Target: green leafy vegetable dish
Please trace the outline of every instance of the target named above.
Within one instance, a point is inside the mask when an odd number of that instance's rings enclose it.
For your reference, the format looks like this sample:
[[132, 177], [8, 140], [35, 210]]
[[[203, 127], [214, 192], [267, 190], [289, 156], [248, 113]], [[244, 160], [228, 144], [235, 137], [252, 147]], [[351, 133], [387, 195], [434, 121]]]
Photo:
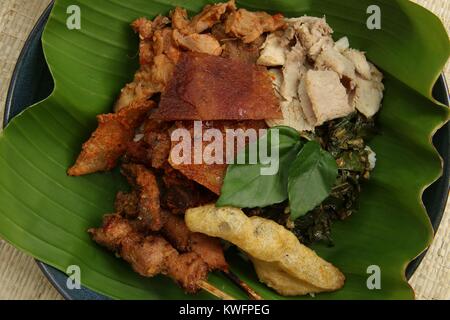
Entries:
[[415, 297], [405, 278], [405, 267], [431, 243], [433, 232], [421, 199], [424, 189], [441, 176], [442, 162], [431, 141], [434, 132], [448, 121], [450, 112], [431, 97], [431, 89], [450, 53], [449, 39], [440, 21], [428, 11], [406, 0], [246, 1], [214, 3], [207, 1], [180, 1], [56, 0], [42, 40], [46, 58], [56, 85], [52, 95], [16, 117], [0, 135], [0, 236], [34, 257], [65, 272], [72, 265], [80, 266], [83, 286], [116, 299], [245, 299], [411, 299]]

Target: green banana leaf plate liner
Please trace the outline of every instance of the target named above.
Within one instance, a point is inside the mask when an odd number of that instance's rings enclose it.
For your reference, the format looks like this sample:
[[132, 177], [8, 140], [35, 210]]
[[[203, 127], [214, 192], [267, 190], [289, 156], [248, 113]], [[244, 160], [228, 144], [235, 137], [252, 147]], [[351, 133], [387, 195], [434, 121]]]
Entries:
[[[100, 224], [103, 214], [112, 212], [115, 193], [128, 187], [117, 171], [78, 178], [67, 177], [66, 171], [78, 154], [81, 145], [96, 126], [95, 115], [109, 112], [121, 88], [130, 81], [137, 67], [137, 38], [129, 27], [130, 22], [141, 16], [153, 17], [159, 14], [167, 14], [176, 4], [185, 7], [192, 13], [198, 12], [209, 1], [139, 0], [56, 0], [43, 36], [44, 53], [55, 83], [51, 96], [15, 117], [0, 136], [0, 236], [28, 254], [64, 272], [73, 264], [81, 268], [83, 286], [115, 299], [212, 299], [206, 292], [190, 297], [165, 277], [143, 278], [134, 273], [128, 265], [90, 240], [86, 229]], [[449, 39], [439, 19], [421, 7], [405, 0], [323, 0], [319, 1], [297, 0], [238, 1], [238, 7], [282, 13], [290, 17], [306, 15], [324, 16], [335, 31], [335, 39], [347, 35], [353, 47], [366, 51], [368, 58], [385, 72], [386, 91], [382, 110], [378, 117], [379, 134], [369, 143], [377, 154], [377, 167], [370, 180], [363, 188], [359, 212], [346, 221], [336, 223], [333, 228], [334, 247], [319, 245], [313, 247], [320, 255], [341, 269], [347, 278], [344, 288], [337, 292], [317, 295], [318, 299], [413, 299], [414, 294], [405, 277], [406, 266], [430, 245], [434, 233], [421, 199], [423, 191], [442, 174], [442, 161], [432, 144], [432, 135], [449, 120], [449, 110], [432, 99], [431, 90], [450, 53]], [[266, 299], [284, 299], [259, 282], [250, 264], [236, 254], [230, 253], [228, 257], [232, 270]], [[233, 296], [244, 299], [246, 295], [221, 274], [211, 274], [209, 281]], [[370, 30], [365, 26], [369, 15], [366, 11], [371, 4], [381, 7], [382, 30]], [[81, 7], [81, 30], [69, 30], [66, 25], [67, 9], [71, 4]], [[368, 266], [380, 266], [382, 290], [367, 289]]]

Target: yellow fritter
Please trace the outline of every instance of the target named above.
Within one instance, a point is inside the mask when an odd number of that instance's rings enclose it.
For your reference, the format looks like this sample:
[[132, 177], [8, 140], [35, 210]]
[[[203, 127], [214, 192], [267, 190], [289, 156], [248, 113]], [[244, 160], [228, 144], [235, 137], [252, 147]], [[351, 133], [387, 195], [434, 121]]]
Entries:
[[[228, 207], [218, 209], [214, 204], [187, 210], [185, 218], [188, 228], [192, 231], [206, 234], [210, 236], [222, 238], [238, 246], [254, 260], [271, 263], [275, 273], [269, 278], [266, 264], [261, 281], [265, 280], [269, 285], [280, 293], [284, 295], [283, 282], [276, 279], [281, 278], [275, 274], [280, 271], [300, 282], [297, 294], [315, 293], [338, 290], [344, 285], [345, 277], [338, 269], [318, 256], [314, 251], [301, 244], [295, 235], [280, 225], [271, 220], [258, 217], [247, 217], [240, 209]], [[290, 287], [290, 295], [295, 294]]]

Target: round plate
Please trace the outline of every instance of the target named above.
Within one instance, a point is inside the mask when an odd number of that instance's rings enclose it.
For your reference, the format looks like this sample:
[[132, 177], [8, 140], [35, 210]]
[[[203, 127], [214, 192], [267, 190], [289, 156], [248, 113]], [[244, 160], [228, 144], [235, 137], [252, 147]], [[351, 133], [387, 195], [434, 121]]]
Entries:
[[[51, 4], [39, 20], [29, 37], [18, 60], [11, 82], [6, 103], [4, 121], [5, 126], [13, 118], [29, 106], [45, 98], [53, 91], [53, 81], [44, 58], [41, 42], [42, 33], [51, 10]], [[434, 137], [433, 142], [445, 162], [443, 176], [424, 192], [423, 199], [426, 209], [435, 231], [437, 230], [443, 216], [448, 197], [450, 177], [450, 124], [446, 124], [443, 128], [438, 131]], [[38, 265], [49, 280], [64, 298], [72, 300], [104, 300], [109, 298], [85, 288], [78, 290], [68, 290], [66, 285], [67, 275], [37, 260]], [[436, 99], [446, 105], [450, 105], [448, 90], [444, 77], [441, 75], [434, 88], [433, 94]], [[406, 273], [409, 280], [424, 257], [425, 252], [408, 265]]]

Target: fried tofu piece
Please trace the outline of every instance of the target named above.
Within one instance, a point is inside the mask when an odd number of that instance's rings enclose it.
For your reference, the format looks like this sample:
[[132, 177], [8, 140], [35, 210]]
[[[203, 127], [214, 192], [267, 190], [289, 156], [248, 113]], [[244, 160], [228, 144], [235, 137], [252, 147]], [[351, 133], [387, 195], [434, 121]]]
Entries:
[[87, 142], [83, 145], [82, 150], [75, 164], [68, 171], [69, 176], [80, 176], [113, 169], [117, 164], [118, 159], [125, 153], [129, 142], [133, 141], [135, 130], [145, 119], [148, 113], [156, 104], [151, 101], [137, 101], [127, 108], [123, 109], [118, 113], [102, 115], [98, 116], [98, 127]]
[[160, 231], [164, 224], [166, 216], [162, 211], [160, 207], [160, 193], [157, 181], [155, 176], [152, 172], [141, 165], [131, 164], [124, 164], [122, 167], [122, 174], [126, 177], [129, 182], [137, 191], [139, 195], [138, 206], [138, 211], [139, 213], [138, 218], [150, 231]]
[[[245, 252], [252, 258], [265, 262], [277, 267], [276, 272], [280, 270], [307, 285], [301, 285], [296, 292], [292, 291], [288, 294], [300, 295], [301, 294], [334, 291], [343, 287], [345, 279], [344, 275], [335, 267], [321, 258], [313, 251], [300, 243], [294, 234], [273, 221], [256, 216], [249, 218], [240, 209], [227, 207], [218, 209], [214, 204], [187, 210], [185, 220], [188, 227], [191, 231], [206, 234], [213, 237], [218, 237], [233, 243]], [[278, 282], [274, 281], [269, 283], [274, 289], [278, 291]], [[284, 293], [283, 289], [285, 282], [280, 287], [280, 293]], [[276, 279], [275, 275], [270, 279]]]
[[[191, 139], [189, 143], [192, 149], [190, 163], [176, 163], [173, 158], [178, 156], [176, 148], [179, 143], [173, 140], [171, 154], [169, 161], [171, 166], [182, 173], [186, 177], [195, 181], [215, 193], [219, 195], [222, 186], [227, 167], [226, 155], [227, 150], [223, 150], [222, 155], [222, 159], [215, 159], [219, 161], [213, 163], [209, 163], [205, 157], [202, 157], [201, 163], [196, 163], [194, 156], [197, 152], [203, 156], [205, 147], [208, 143], [203, 140], [201, 144], [195, 143], [196, 135], [193, 122], [179, 122], [176, 127], [189, 130]], [[245, 138], [247, 143], [255, 141], [247, 139], [245, 134], [248, 129], [254, 129], [258, 135], [259, 130], [267, 128], [265, 121], [243, 121], [239, 122], [227, 121], [211, 121], [202, 123], [202, 130], [213, 129], [219, 130], [222, 134], [222, 138], [225, 143], [226, 139], [225, 134], [227, 129], [243, 129], [242, 133], [237, 132], [237, 139]], [[234, 156], [241, 150], [234, 149]], [[237, 149], [237, 144], [234, 145]], [[257, 139], [256, 135], [254, 138]]]
[[176, 44], [180, 47], [188, 50], [194, 52], [203, 53], [216, 56], [220, 56], [222, 53], [222, 48], [218, 40], [209, 34], [197, 34], [183, 35], [176, 30], [174, 30], [173, 37]]
[[342, 85], [337, 73], [333, 71], [319, 71], [309, 70], [306, 75], [305, 83], [307, 92], [309, 97], [316, 120], [315, 126], [318, 126], [327, 121], [346, 116], [355, 111], [354, 107], [349, 105], [348, 98], [345, 87]]
[[225, 23], [225, 28], [226, 32], [235, 36], [243, 40], [244, 43], [250, 43], [254, 41], [264, 33], [267, 32], [273, 32], [285, 28], [286, 24], [285, 24], [283, 15], [279, 14], [272, 16], [264, 12], [251, 12], [244, 9], [240, 9], [229, 14]]
[[196, 53], [185, 53], [181, 58], [175, 69], [174, 75], [161, 99], [160, 106], [153, 116], [156, 119], [169, 121], [174, 120], [256, 120], [282, 117], [278, 101], [273, 90], [270, 77], [265, 69], [237, 61], [214, 56]]

